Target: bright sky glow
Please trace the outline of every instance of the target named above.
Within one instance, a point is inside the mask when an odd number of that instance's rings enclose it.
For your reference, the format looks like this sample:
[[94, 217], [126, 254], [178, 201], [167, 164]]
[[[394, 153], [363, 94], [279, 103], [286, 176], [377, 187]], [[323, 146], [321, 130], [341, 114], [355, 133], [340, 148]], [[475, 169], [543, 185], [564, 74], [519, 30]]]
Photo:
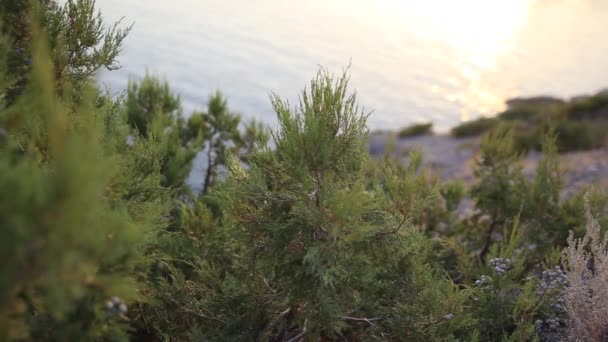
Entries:
[[[400, 16], [406, 25], [411, 25], [413, 20], [418, 36], [422, 39], [433, 41], [450, 47], [455, 53], [454, 63], [458, 63], [458, 68], [466, 85], [457, 93], [444, 93], [443, 97], [448, 101], [462, 104], [461, 120], [469, 120], [472, 115], [486, 112], [490, 114], [503, 105], [505, 94], [498, 94], [483, 87], [483, 73], [493, 71], [500, 57], [507, 56], [513, 51], [518, 35], [524, 27], [536, 0], [427, 0], [423, 1], [405, 0], [365, 0], [369, 6], [392, 13], [393, 19]], [[435, 86], [431, 91], [435, 93], [443, 93]]]

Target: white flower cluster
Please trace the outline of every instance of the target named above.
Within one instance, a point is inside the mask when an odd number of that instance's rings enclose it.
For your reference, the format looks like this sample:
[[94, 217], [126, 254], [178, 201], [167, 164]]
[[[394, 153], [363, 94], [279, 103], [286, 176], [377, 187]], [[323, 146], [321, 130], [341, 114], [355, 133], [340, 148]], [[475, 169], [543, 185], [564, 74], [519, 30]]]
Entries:
[[555, 302], [550, 304], [550, 307], [558, 312], [565, 312], [566, 310], [565, 304], [565, 300], [563, 296], [561, 295], [555, 299]]
[[125, 314], [127, 311], [127, 307], [125, 303], [119, 298], [115, 296], [110, 299], [106, 304], [106, 308], [109, 315]]
[[554, 317], [541, 320], [535, 322], [536, 333], [543, 341], [560, 341], [564, 340], [564, 332], [567, 328], [567, 322], [564, 318], [566, 314], [564, 291], [568, 285], [567, 276], [560, 266], [556, 266], [552, 269], [543, 271], [540, 277], [537, 291], [539, 296], [544, 296], [547, 291], [556, 290], [557, 292], [552, 295], [552, 301], [550, 307]]
[[540, 286], [542, 290], [546, 290], [560, 288], [567, 286], [568, 281], [566, 275], [563, 271], [560, 266], [555, 266], [554, 270], [547, 270], [543, 271], [540, 282]]
[[480, 279], [476, 280], [475, 283], [476, 286], [482, 288], [486, 287], [494, 280], [490, 277], [485, 275], [481, 275]]
[[511, 269], [511, 260], [507, 258], [493, 258], [489, 260], [492, 267], [493, 267], [496, 273], [501, 275], [503, 274], [510, 269]]
[[551, 331], [555, 331], [559, 328], [561, 324], [565, 324], [565, 321], [561, 319], [556, 319], [548, 318], [550, 319], [542, 320], [536, 320], [535, 324], [537, 331], [547, 330]]

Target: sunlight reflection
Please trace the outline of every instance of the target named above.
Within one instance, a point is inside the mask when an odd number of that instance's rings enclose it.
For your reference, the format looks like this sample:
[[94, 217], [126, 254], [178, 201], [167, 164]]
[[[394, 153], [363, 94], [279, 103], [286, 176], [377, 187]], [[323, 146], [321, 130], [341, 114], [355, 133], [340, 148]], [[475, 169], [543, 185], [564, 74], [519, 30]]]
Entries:
[[535, 0], [518, 0], [498, 1], [476, 0], [446, 1], [432, 0], [423, 2], [417, 2], [416, 5], [439, 40], [443, 40], [456, 49], [462, 56], [462, 75], [467, 86], [456, 95], [451, 94], [446, 97], [450, 102], [457, 98], [461, 106], [460, 119], [466, 121], [480, 115], [489, 115], [504, 107], [505, 94], [498, 93], [496, 89], [484, 88], [483, 72], [494, 68], [499, 57], [507, 55], [513, 51], [514, 40], [526, 21]]
[[453, 62], [461, 73], [462, 83], [459, 91], [442, 90], [434, 85], [432, 89], [432, 93], [444, 93], [443, 98], [450, 102], [458, 103], [461, 107], [461, 120], [467, 120], [479, 115], [487, 115], [503, 107], [505, 94], [499, 94], [493, 89], [484, 89], [483, 72], [493, 71], [500, 57], [512, 53], [518, 35], [525, 25], [536, 0], [461, 0], [457, 1], [445, 0], [412, 1], [396, 0], [384, 0], [375, 2], [379, 6], [387, 6], [389, 11], [398, 10], [405, 20], [415, 21], [417, 34], [422, 37], [450, 47], [454, 50], [456, 56], [448, 56], [452, 58], [457, 57]]
[[467, 55], [468, 61], [474, 66], [480, 68], [492, 67], [499, 55], [510, 52], [512, 48], [512, 39], [521, 29], [526, 20], [533, 5], [536, 0], [460, 0], [456, 1], [444, 0], [411, 1], [395, 0], [385, 0], [376, 2], [379, 6], [386, 2], [404, 13], [408, 19], [415, 18], [419, 23], [419, 30], [428, 32], [424, 35], [430, 35], [439, 40], [449, 44]]

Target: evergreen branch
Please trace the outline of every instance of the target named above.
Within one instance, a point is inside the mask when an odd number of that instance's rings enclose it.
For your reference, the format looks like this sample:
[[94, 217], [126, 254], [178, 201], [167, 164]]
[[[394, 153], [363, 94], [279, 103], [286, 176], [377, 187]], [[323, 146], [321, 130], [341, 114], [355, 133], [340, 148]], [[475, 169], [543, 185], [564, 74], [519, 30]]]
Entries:
[[402, 218], [397, 227], [388, 231], [380, 232], [377, 233], [377, 235], [389, 235], [397, 233], [400, 230], [407, 220], [407, 216], [404, 214]]
[[421, 329], [426, 329], [430, 327], [438, 324], [444, 321], [444, 319], [443, 318], [434, 321], [425, 323], [420, 325]]
[[144, 324], [146, 331], [150, 331], [148, 324], [143, 311], [141, 305], [142, 304], [138, 302], [137, 305], [140, 312], [140, 314], [144, 323]]
[[[430, 327], [441, 323], [450, 320], [453, 316], [453, 314], [452, 317], [445, 316], [434, 321], [429, 322], [425, 323], [419, 325], [422, 330], [426, 329]], [[450, 315], [451, 315], [451, 314], [447, 314]]]
[[206, 315], [202, 313], [195, 311], [183, 306], [173, 298], [169, 298], [172, 302], [178, 306], [181, 310], [187, 313], [189, 313], [201, 318], [218, 322], [224, 324], [227, 322], [219, 318]]
[[492, 221], [485, 235], [484, 242], [484, 243], [480, 252], [479, 256], [483, 264], [484, 262], [485, 257], [489, 251], [492, 241], [492, 237], [496, 228], [498, 224], [497, 215], [496, 210], [492, 216]]

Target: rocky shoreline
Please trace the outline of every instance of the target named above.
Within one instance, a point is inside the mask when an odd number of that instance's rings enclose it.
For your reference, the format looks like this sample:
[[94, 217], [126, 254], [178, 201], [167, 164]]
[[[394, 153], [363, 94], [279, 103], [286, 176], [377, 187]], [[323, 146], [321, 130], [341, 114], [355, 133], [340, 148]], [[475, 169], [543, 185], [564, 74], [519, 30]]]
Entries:
[[[416, 149], [421, 151], [423, 156], [423, 164], [434, 172], [443, 180], [462, 180], [467, 186], [474, 182], [473, 172], [481, 141], [480, 137], [468, 138], [455, 138], [450, 135], [427, 135], [396, 139], [394, 155], [401, 156], [408, 151]], [[564, 188], [563, 193], [564, 197], [575, 192], [585, 186], [592, 185], [608, 188], [608, 148], [603, 148], [586, 151], [570, 152], [560, 154], [560, 164], [563, 174]], [[370, 136], [369, 143], [369, 151], [372, 156], [378, 156], [383, 154], [391, 137], [390, 133], [387, 132]], [[529, 174], [533, 173], [541, 157], [539, 152], [531, 151], [522, 161], [525, 172]]]

